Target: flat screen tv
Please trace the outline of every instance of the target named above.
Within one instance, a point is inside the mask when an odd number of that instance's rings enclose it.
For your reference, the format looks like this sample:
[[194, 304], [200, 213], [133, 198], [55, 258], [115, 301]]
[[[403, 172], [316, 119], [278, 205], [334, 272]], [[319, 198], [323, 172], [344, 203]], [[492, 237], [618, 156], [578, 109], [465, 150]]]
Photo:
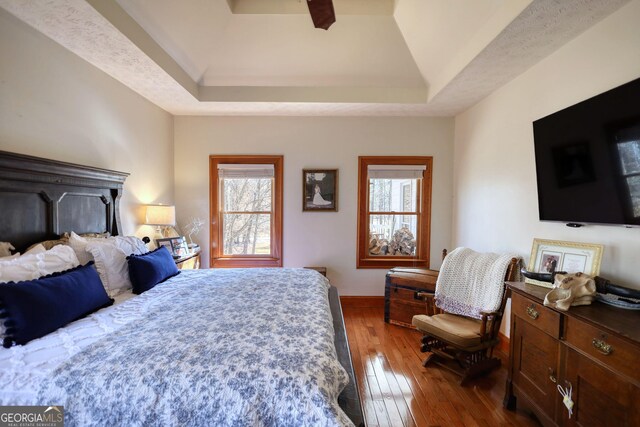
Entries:
[[614, 224], [630, 226], [640, 226], [640, 78], [540, 119], [533, 122], [539, 208], [540, 219], [544, 221], [560, 221], [576, 226], [583, 224]]

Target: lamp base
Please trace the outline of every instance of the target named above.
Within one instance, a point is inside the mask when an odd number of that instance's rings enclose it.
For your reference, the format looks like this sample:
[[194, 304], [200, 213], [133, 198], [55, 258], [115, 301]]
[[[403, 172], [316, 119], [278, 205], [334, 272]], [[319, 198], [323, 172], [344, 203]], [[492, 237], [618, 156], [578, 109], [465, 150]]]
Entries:
[[155, 230], [154, 239], [154, 240], [161, 239], [165, 238], [163, 231], [161, 227], [162, 226], [157, 226]]

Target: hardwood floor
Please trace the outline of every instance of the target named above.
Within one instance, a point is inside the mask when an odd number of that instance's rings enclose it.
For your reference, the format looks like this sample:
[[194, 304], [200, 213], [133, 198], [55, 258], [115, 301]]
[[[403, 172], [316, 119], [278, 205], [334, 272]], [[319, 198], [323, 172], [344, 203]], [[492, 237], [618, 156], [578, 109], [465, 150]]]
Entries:
[[347, 305], [343, 307], [346, 329], [367, 426], [540, 426], [537, 421], [520, 412], [512, 412], [502, 408], [506, 371], [504, 367], [483, 378], [474, 381], [464, 388], [459, 385], [459, 377], [437, 366], [426, 368], [422, 366], [424, 354], [419, 351], [420, 333], [410, 329], [383, 323], [383, 308], [361, 308]]

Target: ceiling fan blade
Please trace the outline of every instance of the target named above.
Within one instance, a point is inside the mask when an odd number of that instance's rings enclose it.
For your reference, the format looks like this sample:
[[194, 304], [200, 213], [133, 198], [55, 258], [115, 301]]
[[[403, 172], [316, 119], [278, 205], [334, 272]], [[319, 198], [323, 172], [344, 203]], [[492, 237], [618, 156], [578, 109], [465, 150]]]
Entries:
[[307, 4], [314, 24], [315, 28], [321, 28], [327, 30], [336, 21], [334, 8], [332, 0], [307, 0]]

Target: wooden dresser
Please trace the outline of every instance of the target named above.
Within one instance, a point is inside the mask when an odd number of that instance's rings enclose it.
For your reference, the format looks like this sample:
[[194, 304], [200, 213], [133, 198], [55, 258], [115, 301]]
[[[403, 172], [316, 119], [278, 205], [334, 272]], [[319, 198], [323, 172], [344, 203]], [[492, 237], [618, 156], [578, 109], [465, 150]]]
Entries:
[[[543, 306], [544, 296], [550, 289], [517, 282], [507, 282], [512, 301], [511, 310], [510, 343], [511, 347], [505, 399], [505, 407], [512, 409], [517, 405], [531, 410], [545, 426], [640, 426], [640, 311], [624, 310], [596, 302], [589, 306], [572, 307], [565, 313]], [[570, 419], [557, 387], [572, 387], [573, 413]]]
[[423, 299], [418, 297], [419, 292], [434, 292], [438, 271], [425, 269], [396, 267], [392, 269], [386, 274], [385, 285], [385, 307], [384, 316], [385, 322], [402, 326], [414, 328], [411, 323], [414, 315], [421, 314], [427, 314], [426, 305]]

